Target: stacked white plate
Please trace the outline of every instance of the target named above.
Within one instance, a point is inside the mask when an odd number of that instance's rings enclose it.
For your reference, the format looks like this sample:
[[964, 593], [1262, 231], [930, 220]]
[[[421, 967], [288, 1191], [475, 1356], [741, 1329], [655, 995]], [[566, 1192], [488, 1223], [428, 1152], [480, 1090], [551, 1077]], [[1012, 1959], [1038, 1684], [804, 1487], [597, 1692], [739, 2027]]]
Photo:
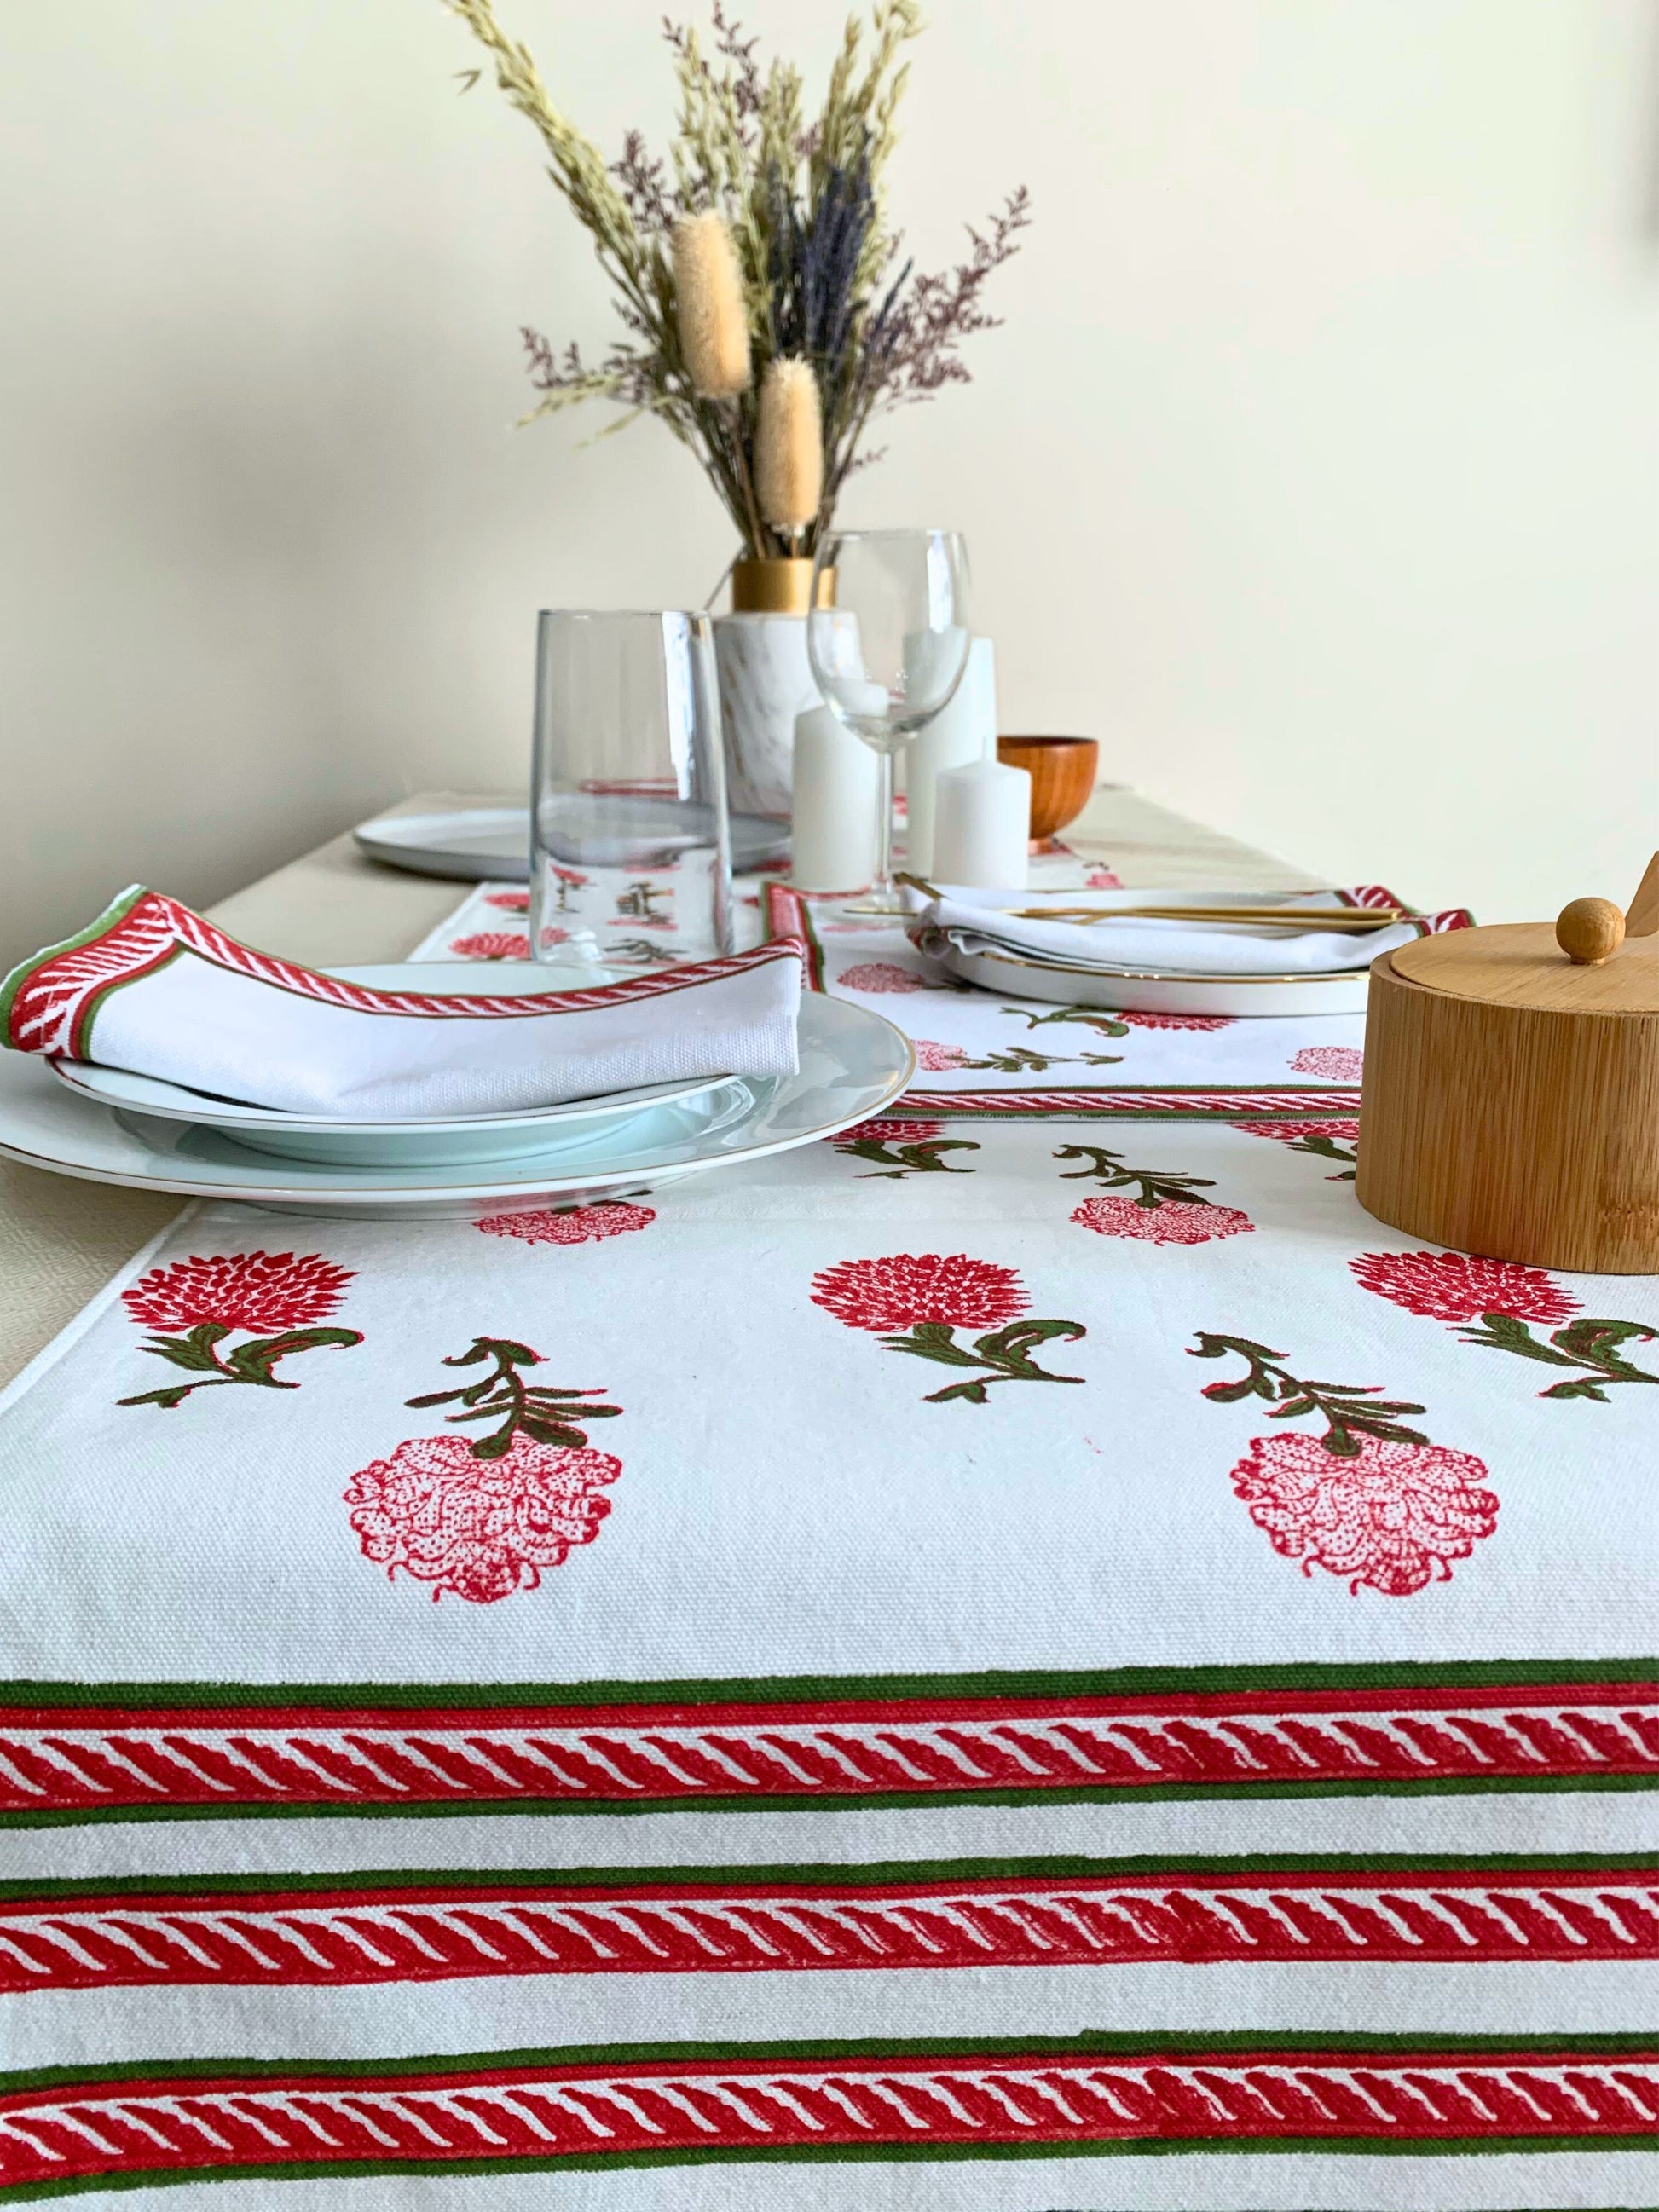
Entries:
[[[659, 1185], [710, 1167], [766, 1156], [834, 1134], [887, 1108], [911, 1081], [915, 1059], [908, 1041], [886, 1020], [848, 1003], [809, 994], [800, 1006], [799, 1073], [790, 1078], [708, 1077], [516, 1113], [455, 1119], [356, 1121], [302, 1116], [208, 1096], [179, 1085], [93, 1066], [0, 1052], [0, 1153], [40, 1168], [85, 1179], [323, 1214], [373, 1210], [459, 1215]], [[466, 967], [459, 987], [447, 965], [427, 963], [338, 968], [329, 972], [373, 988], [517, 994], [590, 986], [611, 975], [523, 963]]]
[[[992, 943], [969, 950], [948, 941], [936, 953], [945, 973], [978, 988], [1003, 994], [1115, 1010], [1226, 1017], [1328, 1015], [1364, 1012], [1373, 942], [1364, 936], [1356, 939], [1353, 967], [1338, 971], [1271, 972], [1266, 961], [1261, 974], [1165, 971], [1066, 958], [1063, 955]], [[1090, 894], [1089, 903], [1103, 915], [1118, 907], [1281, 906], [1290, 897], [1313, 902], [1352, 910], [1344, 894], [1334, 891], [1300, 892], [1129, 889]]]

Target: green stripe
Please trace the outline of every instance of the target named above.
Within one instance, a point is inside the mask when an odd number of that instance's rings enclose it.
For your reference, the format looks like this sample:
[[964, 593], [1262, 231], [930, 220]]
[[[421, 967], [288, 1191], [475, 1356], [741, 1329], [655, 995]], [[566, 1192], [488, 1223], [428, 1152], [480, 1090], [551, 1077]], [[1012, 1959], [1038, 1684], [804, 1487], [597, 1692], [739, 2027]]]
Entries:
[[0, 1705], [157, 1708], [295, 1705], [330, 1708], [366, 1706], [386, 1711], [610, 1705], [1079, 1698], [1273, 1691], [1450, 1690], [1630, 1681], [1659, 1685], [1659, 1656], [1622, 1657], [1451, 1661], [1333, 1664], [1298, 1662], [1264, 1665], [1125, 1668], [1087, 1670], [1002, 1670], [965, 1673], [586, 1680], [567, 1683], [365, 1682], [310, 1684], [239, 1683], [222, 1680], [129, 1681], [0, 1680]]
[[1332, 1853], [1255, 1854], [1201, 1857], [1144, 1855], [1113, 1858], [1053, 1856], [993, 1859], [925, 1859], [858, 1863], [795, 1862], [752, 1865], [653, 1865], [629, 1867], [407, 1868], [334, 1873], [282, 1873], [65, 1878], [0, 1881], [0, 1902], [108, 1898], [371, 1892], [393, 1888], [465, 1887], [505, 1893], [531, 1887], [611, 1888], [706, 1885], [809, 1885], [848, 1890], [892, 1884], [1131, 1878], [1209, 1879], [1229, 1875], [1304, 1873], [1373, 1883], [1405, 1873], [1481, 1874], [1659, 1873], [1659, 1852], [1524, 1854]]
[[[1651, 2135], [1425, 2139], [1407, 2142], [1361, 2137], [1209, 2139], [1174, 2141], [1155, 2137], [1060, 2143], [843, 2145], [830, 2148], [703, 2149], [474, 2159], [390, 2159], [157, 2169], [0, 2188], [0, 2202], [21, 2202], [90, 2191], [210, 2182], [374, 2177], [390, 2174], [463, 2176], [726, 2165], [860, 2164], [1143, 2156], [1277, 2154], [1431, 2156], [1654, 2149]], [[1656, 2208], [1626, 2206], [1611, 2212], [1656, 2212]]]
[[11, 970], [0, 983], [0, 1043], [10, 1047], [10, 1016], [15, 997], [25, 983], [41, 968], [58, 956], [86, 946], [124, 921], [138, 902], [147, 895], [145, 885], [133, 884], [122, 893], [92, 922], [70, 937], [37, 951]]
[[806, 945], [811, 989], [818, 994], [826, 994], [823, 949], [806, 901], [802, 899], [800, 904], [800, 922]]

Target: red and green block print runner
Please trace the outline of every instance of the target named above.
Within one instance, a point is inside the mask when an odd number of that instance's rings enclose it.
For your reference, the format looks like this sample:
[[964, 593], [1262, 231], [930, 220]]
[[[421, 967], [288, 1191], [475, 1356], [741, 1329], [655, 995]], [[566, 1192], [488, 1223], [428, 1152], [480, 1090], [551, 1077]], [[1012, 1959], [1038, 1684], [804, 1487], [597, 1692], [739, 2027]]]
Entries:
[[1152, 2148], [1192, 2152], [1317, 2148], [1454, 2151], [1650, 2146], [1659, 2122], [1659, 2041], [1611, 2037], [1541, 2039], [1218, 2035], [823, 2045], [630, 2046], [421, 2057], [388, 2063], [203, 2062], [0, 2076], [0, 2195], [24, 2198], [121, 2182], [449, 2172], [666, 2164], [714, 2159], [822, 2160], [1101, 2154]]
[[1245, 1963], [1413, 1965], [1659, 1960], [1659, 1856], [1618, 1863], [1563, 1859], [1258, 1858], [1226, 1861], [1022, 1862], [730, 1869], [591, 1869], [505, 1877], [427, 1873], [16, 1883], [0, 1886], [0, 1993], [203, 1985], [363, 1986], [487, 1977], [921, 1970]]
[[975, 1801], [1015, 1802], [1139, 1796], [1653, 1786], [1659, 1778], [1659, 1666], [1636, 1659], [1590, 1663], [1131, 1670], [1115, 1675], [903, 1678], [501, 1689], [299, 1688], [279, 1690], [13, 1685], [0, 1692], [0, 1820], [18, 1823], [360, 1810], [560, 1809]]

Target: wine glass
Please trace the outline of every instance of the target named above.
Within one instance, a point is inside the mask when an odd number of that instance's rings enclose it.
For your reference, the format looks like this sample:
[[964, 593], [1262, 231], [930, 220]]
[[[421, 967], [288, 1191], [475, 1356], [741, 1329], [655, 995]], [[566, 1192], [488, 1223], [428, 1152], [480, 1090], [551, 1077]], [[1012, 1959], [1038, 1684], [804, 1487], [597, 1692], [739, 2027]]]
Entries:
[[[971, 641], [968, 608], [969, 572], [965, 540], [957, 532], [912, 529], [834, 532], [820, 539], [815, 566], [807, 638], [810, 665], [823, 696], [837, 717], [878, 754], [878, 866], [869, 897], [853, 910], [863, 913], [905, 913], [892, 879], [893, 757], [951, 702], [966, 669]], [[857, 651], [848, 653], [846, 633], [848, 616], [855, 626]]]

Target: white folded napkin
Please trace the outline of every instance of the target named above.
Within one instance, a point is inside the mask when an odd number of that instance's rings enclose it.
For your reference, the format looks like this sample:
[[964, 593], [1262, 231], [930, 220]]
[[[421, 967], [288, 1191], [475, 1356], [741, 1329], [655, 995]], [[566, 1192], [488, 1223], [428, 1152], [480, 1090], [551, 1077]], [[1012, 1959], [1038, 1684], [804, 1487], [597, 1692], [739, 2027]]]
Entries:
[[[1261, 975], [1350, 972], [1429, 931], [1468, 925], [1464, 911], [1410, 919], [1359, 936], [1318, 927], [1321, 911], [1355, 910], [1354, 896], [1332, 890], [1275, 895], [1273, 904], [1307, 908], [1307, 930], [1244, 924], [1168, 921], [1132, 915], [1096, 924], [1014, 917], [1006, 908], [1090, 904], [1101, 909], [1166, 902], [1181, 895], [1136, 890], [1095, 893], [981, 890], [946, 886], [935, 899], [908, 891], [915, 918], [911, 931], [923, 949], [937, 949], [947, 943], [962, 951], [994, 952], [1001, 948], [1067, 966], [1186, 975]], [[1221, 891], [1208, 895], [1211, 903], [1231, 903], [1247, 895]]]
[[702, 1075], [781, 1076], [796, 1072], [801, 946], [787, 938], [750, 951], [579, 990], [514, 995], [372, 990], [247, 949], [174, 900], [134, 885], [79, 935], [27, 959], [0, 985], [0, 1034], [10, 1048], [90, 1062], [170, 1081], [222, 1097], [313, 1115], [368, 1121], [505, 1113]]

